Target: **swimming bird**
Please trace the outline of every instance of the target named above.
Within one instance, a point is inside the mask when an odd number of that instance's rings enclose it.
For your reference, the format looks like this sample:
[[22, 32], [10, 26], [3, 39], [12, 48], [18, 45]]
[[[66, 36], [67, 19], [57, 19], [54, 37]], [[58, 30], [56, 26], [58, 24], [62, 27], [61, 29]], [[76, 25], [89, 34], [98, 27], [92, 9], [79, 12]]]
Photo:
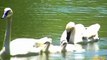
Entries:
[[63, 48], [61, 48], [61, 52], [72, 52], [76, 49], [74, 49], [74, 45], [73, 44], [69, 44], [65, 41], [64, 41], [59, 45]]
[[64, 31], [61, 36], [60, 40], [60, 44], [64, 41], [68, 42], [69, 43], [73, 43], [70, 41], [70, 37], [74, 37], [70, 35], [73, 35], [71, 34], [74, 29], [75, 25], [75, 23], [73, 22], [69, 22], [66, 26], [65, 30]]
[[69, 44], [65, 41], [63, 41], [61, 45], [62, 48], [61, 49], [62, 52], [84, 52], [85, 51], [82, 47], [82, 45], [78, 44]]
[[86, 27], [86, 29], [83, 34], [83, 39], [89, 41], [87, 42], [94, 41], [98, 41], [99, 39], [98, 33], [100, 29], [100, 24], [96, 23], [97, 24], [94, 24], [88, 27]]
[[61, 47], [56, 45], [53, 45], [53, 44], [49, 42], [45, 42], [44, 44], [45, 44], [41, 51], [44, 53], [60, 53], [61, 51]]
[[42, 53], [52, 53], [50, 54], [55, 53], [61, 53], [70, 52], [74, 52], [74, 51], [78, 52], [82, 51], [82, 47], [80, 45], [76, 44], [75, 45], [73, 44], [69, 44], [65, 41], [64, 43], [63, 41], [61, 45], [53, 45], [53, 44], [49, 42], [45, 42], [44, 44], [45, 44], [41, 50]]
[[29, 53], [40, 53], [37, 51], [39, 51], [38, 47], [42, 45], [40, 44], [43, 43], [47, 41], [49, 41], [50, 43], [51, 38], [45, 37], [40, 39], [26, 38], [19, 38], [15, 39], [10, 42], [11, 38], [11, 33], [12, 19], [13, 12], [11, 8], [8, 7], [4, 9], [4, 13], [2, 17], [3, 20], [4, 18], [7, 24], [5, 34], [5, 38], [4, 36], [5, 40], [4, 38], [4, 44], [2, 50], [1, 49], [0, 54], [1, 56], [8, 55], [14, 56], [17, 55], [25, 55]]
[[62, 34], [60, 39], [60, 43], [64, 41], [66, 41], [70, 44], [74, 44], [78, 43], [83, 42], [82, 37], [83, 31], [84, 33], [85, 28], [83, 24], [76, 24], [73, 22], [69, 22], [66, 26], [65, 30]]

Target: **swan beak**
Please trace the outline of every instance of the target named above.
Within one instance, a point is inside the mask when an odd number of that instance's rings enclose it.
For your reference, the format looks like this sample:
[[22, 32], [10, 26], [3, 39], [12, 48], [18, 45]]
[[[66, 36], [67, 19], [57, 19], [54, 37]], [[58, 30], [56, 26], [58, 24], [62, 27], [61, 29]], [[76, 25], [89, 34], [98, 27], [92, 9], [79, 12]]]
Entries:
[[6, 11], [5, 11], [1, 19], [5, 19], [7, 16], [10, 10]]
[[0, 18], [2, 19], [6, 18], [5, 17], [3, 13], [3, 16]]
[[2, 17], [1, 18], [1, 19], [5, 19], [6, 17], [6, 15], [4, 13]]

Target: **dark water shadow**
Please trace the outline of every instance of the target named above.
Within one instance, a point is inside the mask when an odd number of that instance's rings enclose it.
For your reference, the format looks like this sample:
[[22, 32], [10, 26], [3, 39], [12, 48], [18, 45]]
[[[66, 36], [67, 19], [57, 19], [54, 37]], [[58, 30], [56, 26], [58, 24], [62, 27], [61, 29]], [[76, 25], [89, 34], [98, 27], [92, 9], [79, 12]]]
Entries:
[[23, 54], [19, 55], [21, 54], [17, 55], [13, 55], [15, 56], [8, 55], [0, 56], [0, 59], [3, 60], [12, 60], [10, 59], [14, 60], [12, 59], [17, 57], [18, 58], [26, 58], [34, 56], [38, 56], [40, 54], [38, 53], [29, 53], [27, 54]]

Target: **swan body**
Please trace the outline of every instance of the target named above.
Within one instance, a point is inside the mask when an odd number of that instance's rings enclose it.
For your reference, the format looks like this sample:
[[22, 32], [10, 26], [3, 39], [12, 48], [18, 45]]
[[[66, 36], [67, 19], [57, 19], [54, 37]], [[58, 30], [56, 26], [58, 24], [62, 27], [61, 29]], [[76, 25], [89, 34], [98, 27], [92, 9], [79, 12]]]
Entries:
[[57, 53], [61, 52], [61, 50], [60, 52], [61, 48], [62, 47], [53, 45], [49, 42], [46, 42], [44, 46], [41, 51], [45, 53]]
[[2, 19], [7, 19], [5, 20], [7, 24], [6, 29], [4, 43], [2, 50], [1, 49], [0, 54], [1, 56], [10, 55], [12, 56], [17, 55], [23, 55], [21, 54], [25, 55], [23, 54], [34, 53], [39, 53], [40, 52], [40, 48], [38, 48], [44, 44], [44, 42], [48, 42], [46, 41], [51, 42], [52, 42], [51, 39], [52, 38], [44, 37], [40, 39], [26, 38], [19, 38], [15, 39], [10, 42], [11, 38], [10, 40], [11, 36], [11, 32], [12, 18], [13, 12], [11, 8], [5, 8], [4, 11], [4, 15], [3, 13]]
[[60, 40], [60, 44], [64, 41], [65, 41], [70, 44], [74, 44], [81, 43], [81, 42], [86, 43], [91, 41], [95, 41], [99, 40], [98, 34], [99, 28], [100, 30], [100, 25], [98, 24], [94, 24], [88, 27], [84, 27], [84, 25], [82, 24], [76, 24], [73, 22], [69, 22], [66, 26], [65, 30], [62, 34]]
[[41, 49], [40, 47], [45, 43], [43, 42], [48, 42], [46, 41], [51, 42], [51, 38], [43, 37], [45, 38], [38, 39], [24, 38], [19, 38], [14, 40], [10, 42], [10, 54], [13, 55], [22, 55], [23, 54], [24, 55], [30, 53], [40, 53]]
[[64, 32], [62, 34], [60, 40], [60, 44], [62, 41], [66, 41], [70, 44], [75, 44], [81, 42], [83, 42], [82, 38], [83, 34], [83, 33], [85, 30], [85, 29], [84, 25], [80, 24], [76, 24], [73, 22], [71, 23], [70, 21], [66, 26], [66, 28]]
[[66, 42], [62, 42], [61, 45], [62, 49], [60, 50], [63, 52], [72, 52], [76, 49], [74, 49], [74, 45], [73, 44], [69, 44]]
[[83, 33], [83, 37], [87, 38], [85, 39], [89, 41], [95, 40], [99, 40], [98, 33], [100, 28], [100, 24], [96, 23], [97, 24], [94, 24], [86, 28], [85, 32]]
[[[52, 38], [45, 37], [40, 39], [26, 38], [20, 38], [14, 39], [14, 40], [10, 42], [10, 55], [13, 56], [22, 55], [26, 55], [32, 53], [39, 54], [41, 50], [41, 46], [43, 46], [45, 42], [52, 42], [51, 39]], [[5, 47], [3, 47], [3, 48], [0, 52], [1, 56], [5, 51], [6, 53]]]
[[62, 47], [61, 51], [68, 52], [84, 52], [86, 50], [83, 49], [81, 45], [77, 44], [68, 44], [67, 42], [63, 42], [61, 45]]
[[[78, 43], [83, 42], [82, 36], [83, 38], [83, 33], [85, 30], [85, 28], [83, 24], [76, 24], [72, 33], [70, 33], [74, 35], [74, 37], [69, 39], [75, 44]], [[72, 35], [71, 34], [71, 36], [72, 36]]]

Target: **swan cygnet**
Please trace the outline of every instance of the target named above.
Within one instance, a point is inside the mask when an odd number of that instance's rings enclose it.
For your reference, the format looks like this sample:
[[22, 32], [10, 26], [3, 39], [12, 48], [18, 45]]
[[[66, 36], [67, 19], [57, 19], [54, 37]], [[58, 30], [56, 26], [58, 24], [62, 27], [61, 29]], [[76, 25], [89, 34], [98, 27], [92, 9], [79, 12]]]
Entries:
[[62, 52], [72, 52], [76, 49], [74, 49], [74, 45], [73, 44], [69, 44], [65, 41], [64, 43], [64, 40], [61, 44], [61, 48], [62, 46], [61, 51]]
[[[76, 46], [78, 45], [68, 44], [67, 42], [63, 42], [62, 44], [58, 46], [54, 45], [49, 42], [45, 42], [44, 44], [45, 44], [41, 51], [44, 53], [62, 53], [67, 52], [80, 51], [79, 49], [81, 48]], [[77, 49], [78, 49], [78, 50], [77, 51]]]
[[85, 51], [82, 47], [81, 45], [77, 44], [68, 44], [67, 42], [63, 42], [61, 45], [62, 49], [60, 50], [63, 52], [84, 52]]
[[[39, 49], [37, 48], [42, 45], [44, 45], [42, 44], [46, 41], [49, 41], [50, 43], [51, 39], [52, 38], [45, 37], [40, 39], [26, 38], [18, 38], [11, 41], [11, 33], [12, 19], [13, 12], [11, 8], [8, 7], [4, 9], [4, 15], [3, 13], [2, 19], [6, 19], [3, 21], [6, 21], [7, 25], [6, 24], [6, 29], [5, 34], [3, 47], [1, 51], [0, 50], [0, 54], [1, 56], [12, 55], [10, 56], [18, 55], [22, 55], [27, 54], [31, 52], [36, 53], [38, 53]], [[36, 43], [36, 47], [35, 45]]]
[[51, 42], [46, 42], [43, 44], [45, 44], [41, 51], [44, 53], [60, 53], [61, 49], [61, 47], [60, 46], [56, 46], [50, 43]]
[[87, 42], [94, 41], [98, 41], [99, 39], [98, 33], [100, 29], [100, 24], [97, 23], [92, 25], [88, 27], [87, 26], [85, 32], [83, 34], [83, 39], [89, 41]]

